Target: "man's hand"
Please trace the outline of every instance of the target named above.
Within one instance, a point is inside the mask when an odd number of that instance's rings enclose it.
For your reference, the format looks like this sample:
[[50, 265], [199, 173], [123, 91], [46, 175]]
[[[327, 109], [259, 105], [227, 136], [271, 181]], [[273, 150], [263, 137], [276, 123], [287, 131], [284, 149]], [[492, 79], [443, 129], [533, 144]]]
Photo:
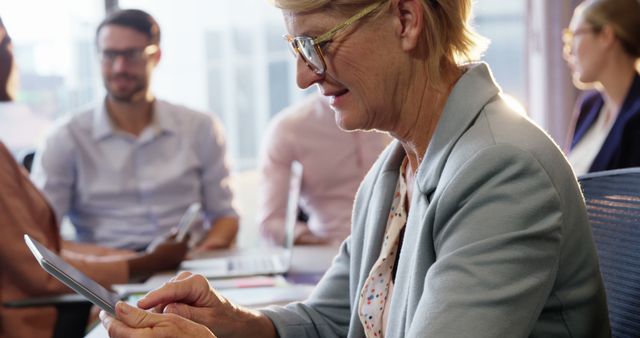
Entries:
[[157, 272], [176, 269], [185, 257], [188, 250], [187, 241], [176, 242], [174, 237], [170, 237], [155, 244], [144, 253], [137, 256], [133, 257], [128, 260], [130, 279], [146, 278]]
[[201, 242], [197, 246], [193, 251], [193, 253], [199, 253], [219, 249], [228, 248], [234, 242], [238, 232], [239, 224], [238, 219], [234, 217], [224, 217], [218, 219], [211, 225], [211, 229]]

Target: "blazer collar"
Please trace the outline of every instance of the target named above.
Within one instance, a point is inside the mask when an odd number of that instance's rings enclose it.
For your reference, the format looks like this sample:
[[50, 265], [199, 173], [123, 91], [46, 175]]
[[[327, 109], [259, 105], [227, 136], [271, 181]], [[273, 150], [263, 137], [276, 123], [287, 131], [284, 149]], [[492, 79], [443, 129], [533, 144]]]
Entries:
[[[571, 150], [582, 139], [584, 135], [591, 127], [595, 122], [601, 111], [604, 104], [603, 96], [598, 92], [593, 89], [582, 104], [586, 106], [585, 111], [580, 113], [581, 114], [575, 128], [575, 132], [571, 142]], [[630, 88], [620, 109], [619, 114], [611, 129], [610, 133], [621, 133], [628, 120], [634, 116], [640, 109], [634, 107], [640, 103], [638, 99], [640, 96], [640, 74], [636, 73], [633, 80]]]
[[581, 110], [584, 105], [584, 111], [581, 111], [576, 122], [575, 130], [570, 147], [572, 150], [578, 142], [593, 124], [596, 120], [604, 104], [604, 101], [601, 95], [595, 89], [587, 94], [579, 105]]
[[468, 65], [466, 71], [454, 86], [448, 98], [432, 139], [428, 146], [426, 154], [420, 165], [416, 178], [420, 192], [429, 195], [434, 190], [439, 180], [447, 160], [454, 146], [480, 113], [486, 104], [502, 91], [496, 83], [487, 64], [482, 62]]
[[[615, 168], [618, 160], [614, 159], [619, 155], [624, 135], [630, 132], [627, 128], [635, 128], [635, 125], [630, 124], [630, 120], [640, 115], [640, 74], [636, 73], [630, 88], [625, 98], [625, 100], [616, 119], [598, 153], [594, 159], [589, 171], [598, 171]], [[590, 113], [597, 117], [601, 108], [593, 109]], [[592, 126], [593, 120], [589, 124], [582, 128], [586, 130]], [[579, 135], [574, 139], [576, 143], [583, 135]], [[601, 102], [604, 102], [601, 95], [598, 97]], [[601, 107], [602, 103], [598, 105]]]
[[623, 104], [620, 111], [620, 119], [626, 122], [630, 118], [638, 111], [637, 107], [640, 102], [639, 97], [640, 99], [640, 74], [636, 73], [633, 80], [630, 88], [626, 96]]

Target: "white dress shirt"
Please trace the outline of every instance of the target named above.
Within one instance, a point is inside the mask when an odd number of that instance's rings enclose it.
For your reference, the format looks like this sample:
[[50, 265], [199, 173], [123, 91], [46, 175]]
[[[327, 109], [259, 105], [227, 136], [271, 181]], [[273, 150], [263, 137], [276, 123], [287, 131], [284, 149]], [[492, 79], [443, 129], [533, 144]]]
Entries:
[[137, 137], [118, 130], [113, 126], [104, 105], [74, 115], [58, 124], [36, 155], [32, 177], [37, 186], [42, 190], [54, 209], [59, 221], [66, 213], [76, 228], [79, 241], [96, 243], [116, 248], [141, 249], [159, 235], [165, 233], [178, 223], [183, 213], [192, 202], [201, 202], [209, 220], [214, 221], [220, 217], [237, 216], [232, 201], [232, 193], [229, 186], [229, 171], [225, 156], [225, 140], [220, 123], [213, 117], [157, 99], [154, 104], [152, 123]]
[[613, 125], [614, 119], [612, 119], [607, 123], [604, 112], [601, 111], [596, 121], [575, 146], [568, 155], [568, 159], [573, 168], [576, 175], [579, 176], [588, 173], [595, 158], [599, 152]]

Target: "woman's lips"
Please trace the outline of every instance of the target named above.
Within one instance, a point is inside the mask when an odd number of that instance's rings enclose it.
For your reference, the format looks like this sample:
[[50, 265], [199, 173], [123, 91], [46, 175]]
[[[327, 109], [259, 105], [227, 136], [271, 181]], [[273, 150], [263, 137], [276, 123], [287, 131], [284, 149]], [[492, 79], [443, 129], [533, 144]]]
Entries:
[[345, 89], [345, 90], [340, 91], [330, 95], [330, 104], [335, 107], [340, 105], [343, 100], [344, 102], [344, 97], [349, 91]]

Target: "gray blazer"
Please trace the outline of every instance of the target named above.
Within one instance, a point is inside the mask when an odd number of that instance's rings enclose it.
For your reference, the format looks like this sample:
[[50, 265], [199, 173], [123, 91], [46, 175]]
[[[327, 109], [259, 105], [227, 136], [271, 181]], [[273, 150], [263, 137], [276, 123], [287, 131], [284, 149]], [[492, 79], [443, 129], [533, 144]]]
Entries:
[[[605, 296], [582, 195], [574, 175], [564, 156], [550, 138], [527, 119], [506, 106], [486, 64], [472, 65], [454, 87], [424, 159], [419, 167], [399, 260], [391, 303], [386, 337], [610, 337]], [[281, 308], [273, 307], [263, 310], [273, 321], [281, 337], [365, 337], [356, 311], [361, 288], [380, 252], [387, 219], [404, 152], [397, 141], [388, 147], [363, 181], [354, 206], [352, 235], [343, 244], [333, 264], [308, 300]]]

